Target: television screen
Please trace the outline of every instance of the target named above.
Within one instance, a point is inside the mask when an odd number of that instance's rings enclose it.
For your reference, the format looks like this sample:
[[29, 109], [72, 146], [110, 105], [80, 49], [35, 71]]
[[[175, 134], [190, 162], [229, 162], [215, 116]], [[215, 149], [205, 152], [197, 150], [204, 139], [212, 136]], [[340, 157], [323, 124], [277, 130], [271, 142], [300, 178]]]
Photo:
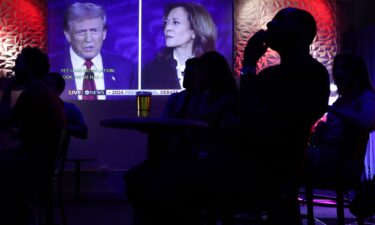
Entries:
[[104, 100], [121, 99], [129, 95], [133, 95], [140, 90], [149, 90], [155, 95], [167, 95], [182, 90], [182, 84], [185, 60], [200, 55], [206, 51], [215, 49], [226, 57], [229, 65], [233, 65], [233, 2], [226, 0], [199, 0], [192, 2], [183, 2], [176, 0], [163, 0], [159, 1], [149, 0], [93, 0], [89, 2], [79, 3], [75, 0], [48, 0], [48, 51], [52, 72], [58, 72], [64, 77], [66, 85], [64, 92], [61, 96], [65, 100]]

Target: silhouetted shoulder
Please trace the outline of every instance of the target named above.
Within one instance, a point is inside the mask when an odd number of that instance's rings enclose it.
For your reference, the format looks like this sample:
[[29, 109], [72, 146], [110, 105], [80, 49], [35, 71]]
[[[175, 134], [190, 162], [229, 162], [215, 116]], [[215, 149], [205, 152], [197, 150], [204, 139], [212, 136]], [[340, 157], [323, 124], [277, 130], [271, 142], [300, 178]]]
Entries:
[[329, 96], [330, 92], [329, 85], [330, 87], [330, 80], [328, 71], [324, 65], [319, 62], [315, 59], [311, 57], [310, 59], [305, 60], [303, 64], [300, 65], [302, 75], [305, 74], [306, 78], [307, 79], [311, 79], [311, 83], [312, 82], [316, 84], [318, 82], [321, 86], [322, 84], [322, 89], [319, 90], [325, 94], [325, 95]]
[[169, 96], [165, 107], [161, 117], [166, 118], [184, 118], [186, 115], [186, 106], [188, 99], [188, 94], [186, 90], [177, 93], [173, 93]]

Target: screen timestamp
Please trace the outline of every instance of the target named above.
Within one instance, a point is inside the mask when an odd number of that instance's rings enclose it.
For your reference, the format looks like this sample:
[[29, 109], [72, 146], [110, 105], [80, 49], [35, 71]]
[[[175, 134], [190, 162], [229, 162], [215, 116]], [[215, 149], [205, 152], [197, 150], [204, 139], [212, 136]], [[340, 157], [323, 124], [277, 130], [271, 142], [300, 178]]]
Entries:
[[120, 96], [127, 95], [135, 95], [135, 90], [125, 90], [118, 89], [114, 90], [106, 90], [106, 95]]

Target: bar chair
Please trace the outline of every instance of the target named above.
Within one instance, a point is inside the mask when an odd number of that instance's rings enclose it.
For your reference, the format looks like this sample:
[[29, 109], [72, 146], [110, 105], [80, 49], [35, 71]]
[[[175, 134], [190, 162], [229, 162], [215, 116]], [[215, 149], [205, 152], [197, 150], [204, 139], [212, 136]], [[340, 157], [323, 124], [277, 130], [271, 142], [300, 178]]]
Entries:
[[62, 225], [66, 225], [67, 223], [64, 206], [63, 199], [63, 192], [62, 187], [63, 175], [70, 138], [70, 135], [68, 131], [62, 130], [60, 134], [59, 140], [55, 152], [55, 157], [53, 161], [50, 165], [51, 170], [47, 172], [47, 176], [43, 176], [42, 178], [38, 179], [32, 179], [29, 185], [28, 196], [29, 194], [29, 206], [31, 210], [30, 215], [30, 220], [36, 224], [53, 225], [55, 224], [54, 217], [53, 203], [54, 197], [54, 193], [58, 194], [57, 195], [57, 199], [59, 208], [60, 208], [61, 220]]
[[[332, 170], [335, 170], [335, 174], [330, 179], [320, 180], [319, 175], [314, 174], [314, 167], [312, 164], [312, 160], [308, 155], [306, 174], [304, 178], [306, 204], [307, 206], [307, 217], [308, 225], [315, 225], [314, 206], [336, 207], [337, 217], [337, 225], [345, 225], [345, 208], [349, 208], [351, 200], [349, 193], [351, 191], [355, 191], [359, 186], [362, 173], [358, 172], [354, 176], [350, 176], [346, 173], [352, 168], [348, 165], [346, 160], [339, 156], [337, 166], [333, 166]], [[314, 189], [333, 190], [337, 196], [314, 195]], [[364, 154], [359, 159], [351, 160], [350, 166], [353, 165], [358, 168], [363, 168], [363, 164]], [[364, 218], [356, 217], [358, 225], [364, 225]], [[313, 151], [314, 146], [309, 146], [309, 150]], [[318, 201], [315, 199], [321, 199], [324, 201]], [[328, 201], [325, 204], [324, 200]], [[353, 167], [352, 170], [355, 170]], [[356, 170], [360, 171], [360, 169]]]

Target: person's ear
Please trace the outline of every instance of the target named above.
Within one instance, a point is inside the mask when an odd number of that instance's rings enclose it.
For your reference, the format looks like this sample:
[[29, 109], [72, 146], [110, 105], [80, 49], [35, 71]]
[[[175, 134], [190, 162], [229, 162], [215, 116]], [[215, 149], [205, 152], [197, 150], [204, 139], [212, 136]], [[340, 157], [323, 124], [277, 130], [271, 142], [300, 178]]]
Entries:
[[69, 42], [67, 43], [71, 43], [71, 37], [69, 32], [65, 30], [64, 29], [64, 33], [66, 40]]
[[105, 40], [106, 39], [107, 29], [108, 28], [104, 28], [103, 31], [103, 40]]

